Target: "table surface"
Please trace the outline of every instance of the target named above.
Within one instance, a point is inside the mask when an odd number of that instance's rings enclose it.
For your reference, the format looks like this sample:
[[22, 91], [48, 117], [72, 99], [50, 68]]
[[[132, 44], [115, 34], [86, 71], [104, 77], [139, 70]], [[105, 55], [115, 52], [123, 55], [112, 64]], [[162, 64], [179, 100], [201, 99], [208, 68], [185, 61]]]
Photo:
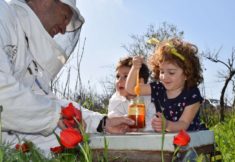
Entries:
[[[126, 133], [125, 135], [97, 134], [91, 134], [90, 137], [90, 145], [92, 149], [103, 149], [104, 147], [104, 139], [105, 137], [108, 143], [108, 149], [113, 150], [126, 150], [153, 151], [157, 151], [161, 150], [162, 135], [161, 133], [151, 132], [129, 132], [131, 133]], [[191, 138], [191, 140], [188, 146], [188, 148], [193, 147], [199, 147], [214, 144], [214, 132], [209, 130], [203, 130], [205, 131], [188, 132]], [[174, 152], [173, 138], [178, 134], [177, 133], [166, 133], [165, 136], [164, 145], [164, 149], [165, 151]]]

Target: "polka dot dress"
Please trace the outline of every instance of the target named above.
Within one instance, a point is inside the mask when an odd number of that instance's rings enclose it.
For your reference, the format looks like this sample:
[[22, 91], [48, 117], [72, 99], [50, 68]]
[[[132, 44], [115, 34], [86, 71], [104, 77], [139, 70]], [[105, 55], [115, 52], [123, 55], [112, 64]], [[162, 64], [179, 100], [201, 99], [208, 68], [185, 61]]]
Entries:
[[[151, 84], [150, 82], [151, 90], [151, 101], [155, 104], [156, 110], [156, 111], [163, 112], [164, 115], [167, 120], [174, 121], [178, 121], [182, 114], [185, 108], [186, 107], [195, 103], [200, 102], [200, 104], [203, 100], [200, 93], [199, 88], [195, 87], [189, 90], [183, 90], [180, 95], [179, 94], [176, 98], [170, 99], [168, 99], [166, 94], [166, 90], [163, 85], [159, 82], [152, 82]], [[189, 127], [187, 131], [193, 131], [198, 130], [205, 129], [205, 126], [201, 124], [201, 122], [199, 116], [199, 112], [198, 112]]]

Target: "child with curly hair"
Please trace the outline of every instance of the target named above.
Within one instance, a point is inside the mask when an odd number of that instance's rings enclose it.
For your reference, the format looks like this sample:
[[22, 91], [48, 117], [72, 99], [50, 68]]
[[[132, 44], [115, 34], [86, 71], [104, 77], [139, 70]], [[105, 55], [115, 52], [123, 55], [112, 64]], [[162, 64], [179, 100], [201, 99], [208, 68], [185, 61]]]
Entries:
[[[151, 95], [151, 101], [155, 104], [156, 110], [156, 116], [153, 118], [151, 123], [154, 130], [158, 132], [163, 130], [162, 125], [163, 120], [165, 120], [165, 130], [169, 132], [177, 132], [182, 129], [190, 131], [194, 131], [198, 130], [205, 129], [204, 125], [200, 123], [199, 112], [200, 105], [203, 99], [197, 86], [201, 83], [203, 79], [202, 75], [202, 71], [199, 58], [197, 54], [198, 50], [197, 46], [188, 42], [186, 42], [178, 38], [172, 38], [172, 39], [161, 42], [157, 45], [153, 54], [149, 59], [150, 66], [153, 74], [156, 81], [152, 82], [148, 84], [144, 84], [140, 85], [140, 95]], [[133, 65], [128, 75], [126, 85], [126, 89], [129, 93], [134, 94], [134, 88], [136, 84], [136, 79], [137, 73], [141, 66], [143, 62], [142, 58], [138, 56], [133, 58]]]

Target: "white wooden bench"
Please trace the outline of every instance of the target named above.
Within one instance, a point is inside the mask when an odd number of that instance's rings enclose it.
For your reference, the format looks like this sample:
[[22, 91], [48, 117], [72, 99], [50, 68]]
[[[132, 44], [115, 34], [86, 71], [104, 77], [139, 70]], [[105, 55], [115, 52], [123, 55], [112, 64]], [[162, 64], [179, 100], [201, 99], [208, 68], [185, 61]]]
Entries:
[[[154, 132], [134, 132], [132, 133], [128, 133], [124, 135], [114, 135], [106, 134], [105, 136], [101, 134], [90, 134], [90, 145], [93, 151], [94, 155], [100, 155], [104, 150], [104, 136], [108, 143], [108, 153], [110, 161], [115, 161], [120, 162], [124, 161], [133, 162], [161, 162], [161, 148], [162, 134]], [[204, 131], [188, 132], [191, 138], [191, 140], [188, 147], [184, 148], [184, 151], [181, 151], [183, 155], [188, 149], [192, 147], [196, 150], [198, 154], [204, 153], [205, 154], [209, 154], [213, 153], [214, 149], [214, 132], [207, 130]], [[173, 140], [177, 133], [165, 133], [164, 152], [164, 156], [165, 162], [171, 161], [175, 148], [173, 144]]]

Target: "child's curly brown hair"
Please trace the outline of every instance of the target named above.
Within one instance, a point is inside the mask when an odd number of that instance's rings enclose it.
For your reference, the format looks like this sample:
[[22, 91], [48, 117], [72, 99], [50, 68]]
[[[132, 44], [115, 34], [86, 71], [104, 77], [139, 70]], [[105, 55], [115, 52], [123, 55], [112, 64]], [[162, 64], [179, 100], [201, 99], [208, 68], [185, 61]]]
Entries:
[[[121, 58], [117, 64], [116, 68], [116, 72], [120, 67], [127, 67], [131, 68], [133, 64], [132, 61], [133, 57], [129, 56], [123, 58]], [[149, 70], [146, 64], [143, 63], [140, 69], [139, 73], [139, 77], [144, 79], [144, 83], [147, 83], [149, 78], [150, 72], [149, 74]]]
[[[159, 72], [160, 74], [159, 64], [163, 62], [169, 62], [177, 65], [182, 69], [184, 73], [187, 78], [185, 86], [186, 89], [194, 87], [198, 85], [203, 81], [202, 70], [199, 58], [197, 54], [198, 53], [198, 49], [196, 45], [184, 41], [178, 38], [172, 38], [172, 39], [161, 42], [158, 46], [157, 45], [154, 53], [153, 53], [149, 59], [149, 63], [155, 79], [159, 81]], [[172, 50], [172, 49], [176, 51], [176, 55]]]

